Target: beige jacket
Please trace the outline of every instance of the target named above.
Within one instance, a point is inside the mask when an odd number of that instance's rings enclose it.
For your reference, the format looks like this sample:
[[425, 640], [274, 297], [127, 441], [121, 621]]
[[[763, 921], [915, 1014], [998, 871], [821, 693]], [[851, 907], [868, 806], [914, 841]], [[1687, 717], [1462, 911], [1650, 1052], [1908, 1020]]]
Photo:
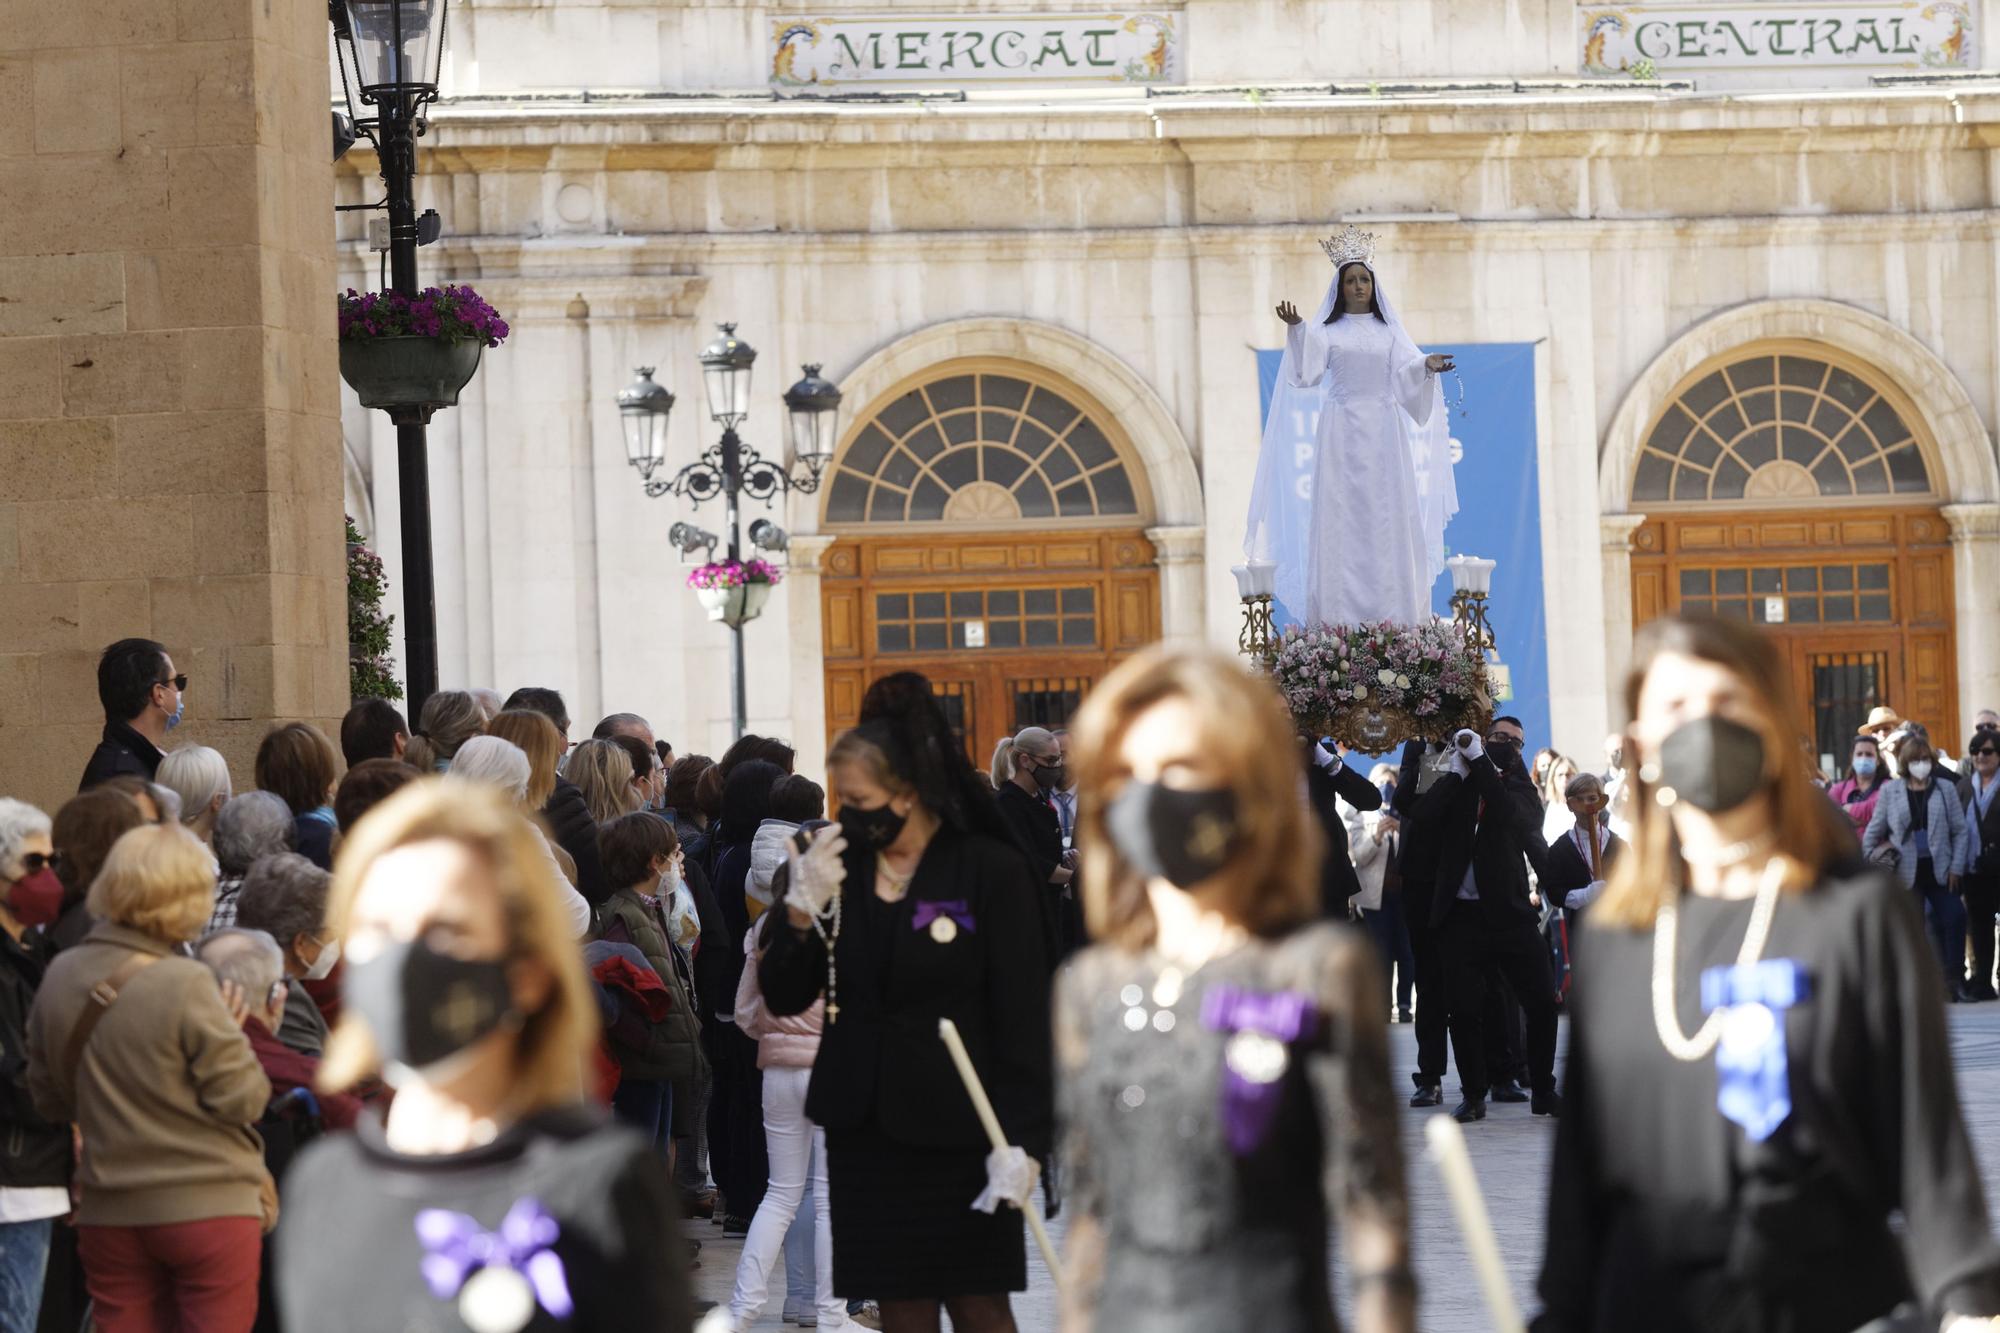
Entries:
[[[247, 1039], [225, 1007], [213, 972], [143, 933], [100, 922], [82, 942], [56, 957], [42, 983], [28, 1023], [28, 1086], [38, 1111], [52, 1121], [77, 1121], [84, 1141], [78, 1223], [86, 1225], [150, 1226], [222, 1217], [262, 1217], [261, 1191], [266, 1178], [261, 1140], [250, 1126], [262, 1116], [272, 1092]], [[108, 977], [136, 950], [159, 958], [130, 979], [89, 1038], [74, 1074], [57, 1068], [92, 988]]]

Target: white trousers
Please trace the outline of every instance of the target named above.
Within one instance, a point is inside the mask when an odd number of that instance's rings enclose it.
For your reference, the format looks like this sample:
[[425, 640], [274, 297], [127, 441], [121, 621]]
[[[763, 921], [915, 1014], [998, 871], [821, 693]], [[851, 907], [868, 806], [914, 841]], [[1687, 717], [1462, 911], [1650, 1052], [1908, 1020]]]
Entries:
[[816, 1272], [818, 1328], [833, 1331], [846, 1326], [846, 1304], [833, 1293], [829, 1192], [827, 1188], [824, 1133], [807, 1119], [804, 1108], [811, 1069], [777, 1067], [764, 1070], [762, 1098], [769, 1164], [769, 1184], [745, 1240], [728, 1311], [739, 1328], [754, 1322], [767, 1302], [771, 1275], [810, 1178], [815, 1209], [814, 1258]]

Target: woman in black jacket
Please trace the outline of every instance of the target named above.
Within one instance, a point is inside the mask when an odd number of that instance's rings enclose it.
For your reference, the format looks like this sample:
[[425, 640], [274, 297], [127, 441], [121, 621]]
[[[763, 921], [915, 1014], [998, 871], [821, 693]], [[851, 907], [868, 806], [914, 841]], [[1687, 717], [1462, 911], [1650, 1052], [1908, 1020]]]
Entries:
[[[974, 1201], [1032, 1206], [1033, 1158], [1045, 1156], [1050, 1135], [1048, 964], [1033, 874], [1013, 840], [992, 828], [996, 812], [967, 791], [972, 775], [920, 700], [908, 700], [840, 738], [829, 755], [829, 776], [840, 800], [841, 822], [792, 859], [786, 902], [770, 912], [760, 976], [767, 1006], [774, 1015], [801, 1013], [825, 992], [826, 1022], [805, 1109], [827, 1133], [836, 1292], [879, 1299], [886, 1330], [937, 1329], [940, 1304], [960, 1331], [1010, 1333], [1015, 1327], [1007, 1293], [1026, 1288], [1022, 1220], [1008, 1209], [975, 1210]], [[993, 1154], [937, 1031], [940, 1017], [954, 1020], [1014, 1149]]]
[[42, 975], [42, 963], [22, 946], [22, 936], [29, 927], [53, 923], [62, 904], [63, 888], [55, 873], [50, 819], [43, 811], [16, 800], [0, 799], [0, 1131], [9, 1143], [0, 1160], [0, 1203], [8, 1220], [0, 1223], [0, 1328], [29, 1329], [35, 1326], [42, 1298], [53, 1220], [70, 1212], [68, 1191], [71, 1163], [69, 1128], [46, 1120], [36, 1112], [26, 1086], [26, 1020]]
[[724, 926], [724, 936], [712, 949], [704, 926], [702, 961], [697, 974], [706, 1014], [704, 1028], [713, 1075], [707, 1123], [710, 1165], [726, 1206], [725, 1235], [744, 1235], [762, 1197], [768, 1173], [756, 1042], [740, 1033], [734, 1022], [734, 1002], [744, 962], [742, 943], [750, 925], [745, 893], [755, 831], [769, 814], [771, 789], [785, 771], [773, 762], [752, 758], [736, 765], [726, 776], [719, 826], [714, 830], [717, 849], [712, 885]]
[[1041, 888], [1038, 900], [1043, 912], [1045, 937], [1053, 959], [1059, 959], [1077, 947], [1081, 940], [1065, 938], [1064, 925], [1072, 916], [1076, 853], [1064, 849], [1060, 821], [1051, 803], [1051, 793], [1063, 785], [1065, 774], [1059, 744], [1052, 733], [1040, 727], [1026, 727], [1013, 737], [1001, 739], [994, 752], [990, 774], [997, 796], [997, 801]]

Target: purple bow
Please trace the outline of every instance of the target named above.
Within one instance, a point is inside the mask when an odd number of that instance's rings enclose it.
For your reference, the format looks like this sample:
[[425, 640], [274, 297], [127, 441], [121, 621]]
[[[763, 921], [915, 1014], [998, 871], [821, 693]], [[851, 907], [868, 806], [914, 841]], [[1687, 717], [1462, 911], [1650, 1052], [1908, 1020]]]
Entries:
[[966, 900], [933, 901], [921, 900], [916, 903], [912, 929], [923, 930], [942, 917], [948, 917], [966, 931], [976, 931], [975, 919]]
[[1314, 1036], [1320, 1018], [1314, 1002], [1300, 991], [1255, 992], [1228, 985], [1216, 985], [1203, 996], [1202, 1022], [1209, 1030], [1229, 1034], [1225, 1046], [1221, 1112], [1227, 1140], [1238, 1157], [1255, 1152], [1270, 1131], [1280, 1102], [1291, 1043]]
[[559, 1226], [536, 1199], [523, 1197], [513, 1204], [496, 1233], [484, 1231], [473, 1217], [443, 1209], [426, 1209], [415, 1216], [415, 1232], [425, 1251], [420, 1269], [432, 1293], [442, 1301], [456, 1297], [474, 1271], [488, 1267], [512, 1269], [526, 1276], [542, 1308], [560, 1320], [572, 1314], [573, 1306], [563, 1263], [551, 1248], [559, 1235]]

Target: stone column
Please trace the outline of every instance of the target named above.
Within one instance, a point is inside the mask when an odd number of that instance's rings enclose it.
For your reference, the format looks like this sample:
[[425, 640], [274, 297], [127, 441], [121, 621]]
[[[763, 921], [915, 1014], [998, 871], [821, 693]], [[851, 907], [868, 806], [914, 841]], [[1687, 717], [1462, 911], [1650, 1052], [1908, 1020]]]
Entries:
[[[1201, 644], [1206, 638], [1205, 558], [1206, 530], [1198, 525], [1147, 528], [1145, 535], [1154, 546], [1160, 574], [1161, 638], [1167, 642], [1190, 646]], [[1233, 648], [1233, 640], [1226, 647]]]
[[307, 5], [218, 0], [205, 3], [97, 3], [12, 7], [0, 37], [0, 196], [10, 202], [0, 238], [0, 791], [53, 809], [72, 792], [101, 726], [94, 663], [105, 644], [135, 634], [161, 640], [190, 680], [185, 721], [172, 742], [212, 744], [229, 756], [239, 789], [250, 786], [250, 756], [271, 721], [299, 718], [334, 727], [347, 702], [342, 482], [333, 311], [333, 214], [326, 12]]
[[1604, 661], [1609, 725], [1614, 728], [1625, 725], [1618, 694], [1631, 663], [1631, 648], [1635, 630], [1631, 575], [1631, 545], [1633, 534], [1647, 521], [1644, 514], [1600, 514]]
[[2000, 571], [2000, 503], [1988, 502], [1945, 505], [1941, 511], [1950, 526], [1952, 543], [1959, 712], [1962, 728], [1969, 732], [1971, 719], [1980, 708], [2000, 708], [2000, 582], [1996, 582], [1996, 571]]
[[824, 669], [824, 629], [821, 598], [822, 558], [838, 538], [828, 534], [793, 534], [789, 541], [785, 586], [789, 615], [788, 628], [792, 660], [790, 710], [793, 730], [791, 740], [797, 751], [796, 771], [823, 775], [827, 736]]

